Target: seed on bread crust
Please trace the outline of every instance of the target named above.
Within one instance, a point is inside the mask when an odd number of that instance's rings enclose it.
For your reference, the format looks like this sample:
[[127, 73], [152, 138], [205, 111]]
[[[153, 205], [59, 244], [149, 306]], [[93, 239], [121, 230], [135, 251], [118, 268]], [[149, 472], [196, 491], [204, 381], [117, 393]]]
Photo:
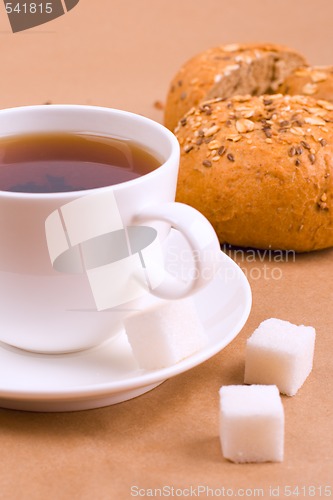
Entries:
[[[318, 100], [321, 100], [325, 109], [329, 110], [333, 110], [333, 66], [304, 66], [293, 71], [287, 76], [279, 88], [282, 93], [292, 95], [297, 95], [304, 94], [310, 96]], [[320, 111], [316, 110], [315, 113], [317, 116], [321, 116]]]
[[[209, 49], [193, 57], [182, 66], [171, 82], [165, 109], [165, 125], [173, 131], [178, 121], [191, 107], [199, 105], [206, 101], [209, 105], [210, 100], [218, 97], [222, 100], [228, 98], [232, 95], [239, 95], [239, 103], [246, 102], [241, 100], [241, 95], [273, 93], [289, 73], [295, 69], [306, 64], [304, 57], [296, 51], [287, 47], [271, 44], [230, 44]], [[212, 112], [208, 107], [204, 112], [208, 115]], [[271, 98], [267, 97], [266, 101], [270, 104]], [[246, 113], [243, 118], [251, 118]]]
[[[239, 96], [224, 100], [209, 100], [210, 116], [197, 109], [186, 116], [186, 124], [177, 126], [175, 133], [180, 143], [194, 146], [189, 156], [182, 146], [177, 196], [177, 200], [193, 206], [203, 213], [213, 225], [222, 243], [226, 242], [234, 245], [291, 249], [306, 251], [333, 246], [333, 110], [327, 109], [313, 98], [305, 96], [266, 95], [257, 97], [247, 96], [246, 108], [252, 112], [250, 120], [239, 116]], [[201, 117], [199, 129], [196, 125]], [[282, 208], [278, 212], [276, 206]]]

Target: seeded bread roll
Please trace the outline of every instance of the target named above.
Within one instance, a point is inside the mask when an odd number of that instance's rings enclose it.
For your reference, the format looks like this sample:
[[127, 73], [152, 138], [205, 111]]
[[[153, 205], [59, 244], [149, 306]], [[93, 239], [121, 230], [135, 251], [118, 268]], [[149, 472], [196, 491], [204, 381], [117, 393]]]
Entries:
[[304, 57], [291, 49], [279, 45], [265, 44], [233, 44], [213, 48], [200, 53], [184, 64], [172, 81], [168, 95], [165, 110], [165, 125], [172, 131], [184, 114], [192, 107], [205, 100], [217, 97], [227, 98], [233, 95], [259, 95], [267, 93], [275, 93], [282, 81], [297, 67], [307, 65]]
[[333, 104], [303, 96], [266, 95], [261, 97], [249, 96], [235, 96], [227, 100], [215, 99], [194, 108], [181, 120], [175, 131], [181, 147], [181, 156], [177, 200], [191, 205], [199, 210], [210, 220], [218, 235], [221, 243], [228, 243], [237, 246], [292, 250], [303, 252], [333, 246]]
[[316, 99], [324, 99], [333, 102], [333, 66], [315, 66], [313, 67], [304, 67], [294, 70], [285, 80], [279, 88], [278, 91], [284, 94], [297, 95], [308, 95]]

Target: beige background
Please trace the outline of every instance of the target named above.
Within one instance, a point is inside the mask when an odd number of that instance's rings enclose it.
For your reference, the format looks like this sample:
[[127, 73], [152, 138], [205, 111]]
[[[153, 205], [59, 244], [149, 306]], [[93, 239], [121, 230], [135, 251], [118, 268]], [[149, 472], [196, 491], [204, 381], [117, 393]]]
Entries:
[[[331, 484], [333, 464], [332, 443], [332, 354], [333, 249], [308, 255], [296, 256], [295, 261], [278, 263], [270, 261], [238, 262], [247, 272], [253, 291], [253, 308], [248, 322], [237, 339], [223, 351], [202, 365], [165, 383], [150, 393], [131, 401], [107, 408], [68, 414], [34, 414], [0, 409], [0, 499], [132, 499], [130, 487], [152, 488], [166, 485], [184, 488], [201, 484], [214, 488], [249, 489], [249, 495], [258, 487], [268, 499], [270, 487], [280, 487], [280, 499], [287, 486], [325, 486]], [[162, 121], [162, 113], [153, 103], [164, 100], [171, 77], [183, 62], [197, 52], [220, 43], [266, 41], [287, 44], [303, 52], [312, 64], [333, 64], [333, 2], [329, 0], [82, 0], [70, 13], [50, 23], [26, 32], [12, 34], [3, 5], [0, 5], [0, 107], [47, 102], [92, 104], [123, 108]], [[218, 436], [218, 388], [223, 384], [237, 384], [243, 381], [245, 340], [259, 323], [268, 316], [316, 326], [317, 336], [314, 371], [294, 398], [283, 397], [286, 419], [285, 461], [281, 464], [235, 465], [222, 458]], [[306, 490], [304, 497], [311, 498], [311, 490]]]
[[289, 45], [303, 52], [312, 64], [330, 64], [332, 60], [332, 39], [333, 5], [331, 0], [158, 0], [80, 0], [79, 4], [68, 14], [38, 28], [12, 35], [3, 5], [0, 10], [1, 78], [1, 105], [6, 106], [42, 103], [50, 100], [55, 103], [84, 103], [113, 106], [141, 113], [157, 119], [162, 117], [153, 107], [154, 100], [164, 100], [170, 79], [184, 61], [199, 51], [223, 43], [254, 41], [269, 41]]

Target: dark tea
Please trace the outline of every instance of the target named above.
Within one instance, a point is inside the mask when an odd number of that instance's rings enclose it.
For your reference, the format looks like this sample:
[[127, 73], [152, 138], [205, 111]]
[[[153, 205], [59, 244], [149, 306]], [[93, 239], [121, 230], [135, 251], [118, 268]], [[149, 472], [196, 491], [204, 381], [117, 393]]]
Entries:
[[161, 162], [148, 151], [141, 146], [129, 140], [83, 133], [63, 133], [53, 132], [51, 133], [39, 133], [0, 138], [0, 190], [5, 191], [31, 193], [50, 193], [85, 190], [117, 184], [139, 177], [159, 167]]

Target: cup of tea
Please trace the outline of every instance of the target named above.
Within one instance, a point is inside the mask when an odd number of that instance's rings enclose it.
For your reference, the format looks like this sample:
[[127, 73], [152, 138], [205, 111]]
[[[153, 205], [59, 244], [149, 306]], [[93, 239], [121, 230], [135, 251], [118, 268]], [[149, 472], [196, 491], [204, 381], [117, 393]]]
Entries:
[[[145, 117], [114, 109], [75, 105], [51, 105], [13, 108], [0, 110], [0, 314], [1, 320], [0, 341], [25, 350], [48, 353], [68, 352], [90, 348], [117, 334], [123, 318], [152, 295], [169, 299], [176, 299], [190, 294], [207, 283], [214, 274], [207, 269], [213, 269], [220, 249], [215, 231], [203, 215], [191, 207], [174, 202], [179, 164], [179, 145], [174, 135], [163, 126]], [[169, 276], [165, 268], [162, 248], [172, 227], [182, 232], [193, 253], [194, 278], [185, 284]]]

